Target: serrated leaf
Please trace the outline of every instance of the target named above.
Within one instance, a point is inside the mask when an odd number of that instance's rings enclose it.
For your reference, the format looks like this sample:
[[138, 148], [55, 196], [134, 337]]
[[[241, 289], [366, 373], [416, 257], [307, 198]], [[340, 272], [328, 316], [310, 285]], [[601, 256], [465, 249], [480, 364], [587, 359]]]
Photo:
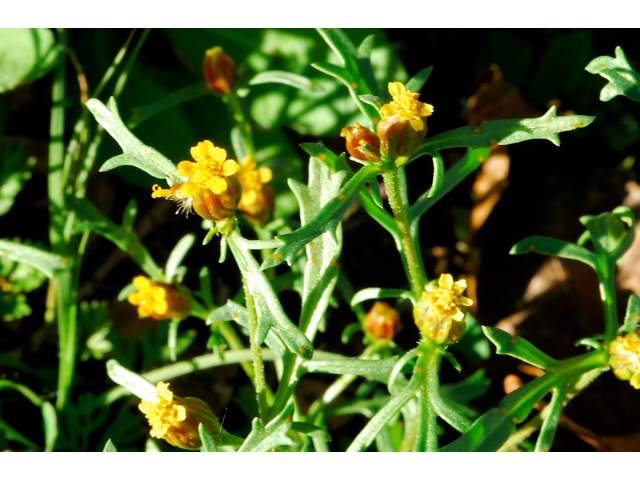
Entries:
[[529, 119], [500, 120], [483, 124], [479, 126], [468, 126], [455, 129], [426, 139], [415, 151], [412, 160], [426, 153], [431, 149], [440, 150], [448, 148], [461, 147], [488, 148], [497, 145], [508, 145], [534, 139], [545, 139], [550, 141], [555, 145], [560, 145], [559, 133], [585, 127], [592, 123], [595, 117], [578, 115], [566, 116], [556, 116], [556, 106], [552, 106], [542, 117]]
[[312, 360], [303, 362], [302, 368], [307, 372], [312, 373], [328, 373], [338, 375], [350, 374], [364, 377], [371, 380], [386, 384], [392, 371], [398, 360], [397, 355], [391, 358], [379, 360], [362, 360], [358, 359], [328, 360], [320, 361]]
[[557, 366], [558, 362], [541, 351], [524, 338], [519, 337], [515, 337], [504, 331], [494, 327], [483, 326], [482, 329], [487, 337], [497, 348], [497, 353], [499, 354], [512, 356], [532, 365], [536, 366], [545, 370], [550, 370]]
[[[224, 306], [218, 308], [209, 315], [206, 320], [207, 326], [217, 322], [234, 320], [236, 322], [248, 331], [250, 329], [249, 320], [249, 316], [247, 308], [232, 301], [233, 300], [228, 300]], [[268, 347], [275, 351], [278, 356], [282, 356], [286, 350], [284, 343], [280, 339], [273, 331], [269, 330], [264, 340]]]
[[522, 240], [512, 247], [509, 253], [513, 255], [529, 253], [535, 253], [558, 256], [559, 257], [581, 261], [595, 269], [596, 267], [596, 258], [595, 254], [584, 248], [572, 243], [547, 237], [535, 236], [531, 236]]
[[640, 75], [632, 68], [627, 59], [622, 48], [618, 46], [615, 51], [615, 58], [607, 56], [601, 56], [592, 60], [585, 68], [589, 73], [598, 74], [610, 82], [600, 91], [600, 100], [606, 102], [619, 95], [623, 95], [635, 101], [640, 101]]
[[284, 311], [277, 296], [265, 274], [261, 270], [245, 241], [236, 227], [228, 237], [228, 242], [249, 291], [253, 298], [258, 317], [258, 326], [255, 340], [259, 344], [264, 341], [270, 329], [273, 329], [291, 352], [305, 359], [311, 358], [313, 354], [313, 346], [307, 337], [293, 324]]
[[628, 301], [624, 322], [622, 327], [619, 332], [621, 334], [632, 333], [637, 331], [640, 320], [640, 299], [636, 294], [631, 294]]
[[205, 82], [200, 83], [186, 87], [170, 94], [159, 100], [143, 106], [133, 108], [131, 117], [127, 123], [127, 126], [132, 129], [136, 127], [148, 119], [163, 111], [174, 107], [181, 104], [201, 97], [211, 93]]
[[50, 253], [38, 248], [9, 241], [4, 240], [0, 240], [0, 254], [12, 261], [29, 265], [37, 269], [46, 275], [50, 279], [54, 277], [56, 271], [63, 270], [70, 268], [74, 263], [73, 259]]
[[308, 78], [304, 76], [290, 72], [274, 70], [260, 72], [249, 81], [249, 85], [253, 85], [269, 83], [276, 83], [288, 85], [301, 90], [308, 90], [314, 88], [314, 83]]
[[141, 376], [129, 370], [122, 366], [114, 359], [111, 359], [106, 362], [107, 373], [111, 380], [125, 388], [142, 400], [157, 402], [156, 386]]
[[[162, 271], [157, 265], [144, 245], [140, 242], [139, 238], [135, 232], [129, 228], [121, 227], [103, 215], [94, 204], [84, 198], [77, 198], [68, 194], [65, 198], [65, 206], [86, 221], [77, 228], [81, 231], [86, 230], [90, 230], [103, 236], [114, 243], [117, 247], [129, 254], [134, 261], [138, 264], [147, 275], [153, 279], [161, 279], [163, 276]], [[130, 209], [135, 207], [130, 202], [127, 206]]]
[[350, 304], [352, 307], [366, 300], [388, 298], [405, 298], [411, 300], [415, 304], [414, 296], [412, 292], [400, 289], [389, 289], [377, 288], [368, 288], [358, 291], [353, 297]]
[[275, 418], [265, 426], [260, 419], [254, 418], [252, 422], [252, 429], [245, 441], [237, 452], [266, 452], [276, 447], [284, 445], [291, 445], [294, 443], [286, 435], [292, 424], [293, 404], [291, 403]]
[[100, 168], [101, 173], [117, 167], [127, 165], [136, 167], [157, 178], [166, 178], [170, 184], [186, 181], [183, 177], [179, 175], [177, 168], [171, 161], [154, 149], [144, 144], [127, 129], [120, 117], [115, 100], [111, 97], [108, 103], [108, 107], [96, 99], [91, 99], [86, 102], [86, 106], [95, 118], [110, 134], [118, 142], [124, 153], [106, 161]]
[[405, 86], [405, 89], [414, 93], [419, 93], [422, 88], [427, 81], [431, 74], [433, 70], [433, 66], [429, 66], [419, 72], [410, 79]]
[[328, 232], [333, 234], [336, 241], [335, 232], [344, 214], [355, 198], [362, 187], [380, 172], [380, 167], [375, 164], [370, 164], [358, 171], [344, 186], [339, 195], [330, 200], [320, 211], [314, 219], [294, 232], [276, 237], [283, 243], [270, 257], [263, 262], [261, 269], [271, 268], [286, 261], [290, 266], [296, 254], [301, 248], [323, 233]]
[[58, 57], [58, 51], [56, 47], [53, 34], [49, 28], [1, 28], [0, 33], [0, 93], [6, 92], [22, 84], [30, 82], [44, 75], [56, 65]]
[[103, 452], [117, 452], [117, 450], [111, 439], [108, 439], [103, 450]]

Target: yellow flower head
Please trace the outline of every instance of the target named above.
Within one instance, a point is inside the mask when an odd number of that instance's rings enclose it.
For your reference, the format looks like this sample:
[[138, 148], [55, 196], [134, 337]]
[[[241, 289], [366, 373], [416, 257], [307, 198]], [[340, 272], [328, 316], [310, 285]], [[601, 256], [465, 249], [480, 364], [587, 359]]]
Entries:
[[244, 157], [240, 164], [237, 176], [242, 187], [242, 196], [238, 207], [241, 211], [244, 208], [252, 206], [256, 203], [260, 191], [264, 184], [268, 183], [272, 178], [272, 173], [271, 169], [267, 167], [263, 167], [256, 169], [256, 161], [251, 157]]
[[403, 119], [408, 120], [412, 128], [416, 131], [420, 131], [424, 129], [424, 119], [432, 114], [434, 109], [432, 105], [418, 101], [419, 93], [413, 93], [409, 90], [405, 90], [405, 86], [400, 82], [389, 82], [388, 89], [393, 98], [392, 102], [381, 107], [381, 112], [384, 117], [388, 117], [397, 115]]
[[139, 405], [139, 409], [144, 413], [152, 428], [150, 434], [156, 438], [163, 438], [170, 426], [185, 420], [187, 416], [185, 406], [177, 405], [173, 402], [173, 393], [168, 389], [169, 383], [158, 382], [157, 387], [157, 402], [143, 400]]
[[609, 348], [610, 356], [609, 363], [612, 368], [615, 375], [622, 380], [630, 380], [631, 385], [636, 389], [640, 389], [640, 336], [635, 333], [630, 333], [624, 336], [619, 336], [611, 343]]
[[442, 274], [438, 281], [438, 287], [427, 285], [414, 311], [415, 321], [424, 336], [439, 343], [449, 343], [459, 340], [465, 328], [464, 320], [465, 316], [459, 306], [471, 306], [473, 301], [461, 295], [467, 286], [465, 280], [460, 280], [454, 283], [453, 278], [450, 274]]
[[219, 194], [227, 190], [227, 180], [224, 178], [234, 175], [238, 170], [238, 164], [233, 160], [226, 160], [227, 154], [225, 150], [214, 146], [212, 142], [207, 139], [191, 148], [191, 154], [195, 162], [183, 161], [178, 164], [178, 170], [181, 175], [190, 179], [183, 184], [181, 190], [183, 195], [187, 196], [191, 196], [196, 192], [198, 188], [205, 188], [210, 190], [215, 194]]
[[128, 296], [128, 300], [132, 305], [137, 306], [140, 317], [152, 317], [157, 320], [183, 316], [189, 309], [190, 300], [187, 295], [179, 291], [171, 285], [159, 282], [150, 282], [149, 279], [143, 276], [134, 277], [133, 283], [138, 291], [132, 293]]

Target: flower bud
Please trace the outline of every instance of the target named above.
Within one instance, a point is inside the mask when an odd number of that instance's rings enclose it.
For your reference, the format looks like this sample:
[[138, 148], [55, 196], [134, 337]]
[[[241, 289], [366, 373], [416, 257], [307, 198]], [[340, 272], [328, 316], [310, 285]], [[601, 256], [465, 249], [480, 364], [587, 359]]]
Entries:
[[138, 291], [130, 294], [127, 299], [132, 305], [137, 306], [140, 317], [149, 317], [159, 320], [184, 317], [190, 311], [191, 299], [189, 295], [172, 285], [160, 282], [150, 282], [149, 279], [143, 276], [134, 277], [133, 283]]
[[377, 130], [380, 141], [380, 149], [389, 159], [399, 166], [405, 164], [411, 157], [417, 148], [422, 142], [426, 136], [427, 130], [426, 126], [422, 129], [417, 131], [412, 127], [410, 121], [402, 118], [398, 115], [383, 117], [377, 125]]
[[157, 387], [157, 398], [156, 402], [144, 400], [139, 404], [139, 408], [145, 415], [152, 427], [150, 434], [156, 438], [162, 438], [172, 445], [184, 449], [195, 450], [200, 448], [202, 444], [197, 427], [201, 423], [214, 435], [221, 431], [221, 424], [206, 403], [199, 399], [190, 397], [182, 398], [175, 396], [168, 388], [168, 383], [158, 382]]
[[376, 301], [371, 309], [366, 315], [363, 321], [363, 329], [377, 339], [393, 339], [396, 334], [401, 330], [401, 325], [399, 313], [386, 302]]
[[630, 380], [631, 385], [636, 389], [640, 389], [640, 336], [635, 333], [630, 333], [624, 336], [618, 336], [615, 340], [611, 342], [609, 349], [610, 355], [609, 364], [612, 368], [614, 373], [619, 379], [626, 380]]
[[346, 148], [350, 155], [358, 160], [374, 162], [380, 161], [380, 138], [373, 132], [357, 123], [353, 127], [349, 126], [342, 129], [340, 136], [346, 138]]
[[466, 280], [460, 280], [454, 283], [451, 274], [441, 274], [438, 283], [438, 287], [427, 285], [420, 299], [414, 309], [414, 315], [415, 321], [425, 339], [429, 339], [439, 344], [448, 344], [457, 342], [464, 333], [466, 326], [464, 319], [465, 315], [459, 307], [464, 306], [469, 306], [473, 304], [471, 300], [461, 295], [466, 287]]
[[206, 188], [196, 188], [190, 191], [193, 208], [198, 215], [207, 220], [214, 221], [233, 217], [236, 210], [242, 194], [240, 183], [235, 176], [226, 177], [227, 189], [219, 194], [215, 194], [210, 190]]
[[203, 72], [208, 88], [222, 95], [227, 95], [236, 89], [236, 71], [234, 61], [227, 55], [226, 55], [221, 47], [215, 47], [206, 51], [203, 63]]

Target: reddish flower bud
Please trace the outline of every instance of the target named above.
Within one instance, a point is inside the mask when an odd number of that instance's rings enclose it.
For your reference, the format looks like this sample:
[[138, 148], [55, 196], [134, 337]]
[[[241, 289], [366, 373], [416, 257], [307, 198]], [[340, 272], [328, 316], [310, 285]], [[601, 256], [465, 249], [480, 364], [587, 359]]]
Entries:
[[350, 155], [359, 160], [374, 162], [380, 161], [380, 140], [376, 134], [370, 130], [357, 123], [353, 127], [349, 126], [342, 129], [340, 135], [346, 139], [346, 148]]
[[426, 126], [422, 129], [417, 131], [412, 127], [410, 121], [402, 118], [398, 115], [392, 115], [381, 119], [377, 126], [377, 130], [380, 141], [380, 150], [392, 161], [399, 166], [407, 162], [424, 139], [427, 132]]
[[401, 325], [399, 313], [386, 302], [376, 301], [371, 309], [366, 315], [363, 321], [363, 327], [365, 331], [371, 334], [377, 339], [393, 339], [396, 334], [401, 330]]
[[227, 95], [236, 89], [236, 71], [234, 61], [227, 55], [226, 55], [221, 47], [215, 47], [206, 51], [203, 63], [203, 72], [208, 88], [222, 95]]

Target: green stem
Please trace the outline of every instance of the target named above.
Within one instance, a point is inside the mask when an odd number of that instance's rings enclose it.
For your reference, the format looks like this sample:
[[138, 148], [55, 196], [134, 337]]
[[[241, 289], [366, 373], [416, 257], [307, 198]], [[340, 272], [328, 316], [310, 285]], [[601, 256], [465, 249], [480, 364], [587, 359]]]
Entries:
[[396, 168], [383, 173], [383, 177], [389, 202], [391, 207], [402, 238], [402, 248], [400, 253], [408, 269], [410, 283], [416, 299], [419, 299], [426, 283], [426, 278], [424, 277], [420, 263], [415, 241], [412, 235], [406, 209], [402, 197], [401, 187]]
[[617, 308], [615, 294], [615, 279], [614, 275], [615, 269], [615, 261], [604, 254], [599, 254], [596, 262], [599, 268], [596, 269], [599, 281], [599, 287], [604, 309], [605, 325], [605, 343], [608, 344], [616, 338], [618, 327]]
[[227, 95], [224, 98], [231, 109], [241, 135], [243, 147], [243, 155], [253, 157], [255, 157], [255, 150], [253, 142], [251, 126], [245, 115], [242, 105], [236, 91], [232, 91]]

